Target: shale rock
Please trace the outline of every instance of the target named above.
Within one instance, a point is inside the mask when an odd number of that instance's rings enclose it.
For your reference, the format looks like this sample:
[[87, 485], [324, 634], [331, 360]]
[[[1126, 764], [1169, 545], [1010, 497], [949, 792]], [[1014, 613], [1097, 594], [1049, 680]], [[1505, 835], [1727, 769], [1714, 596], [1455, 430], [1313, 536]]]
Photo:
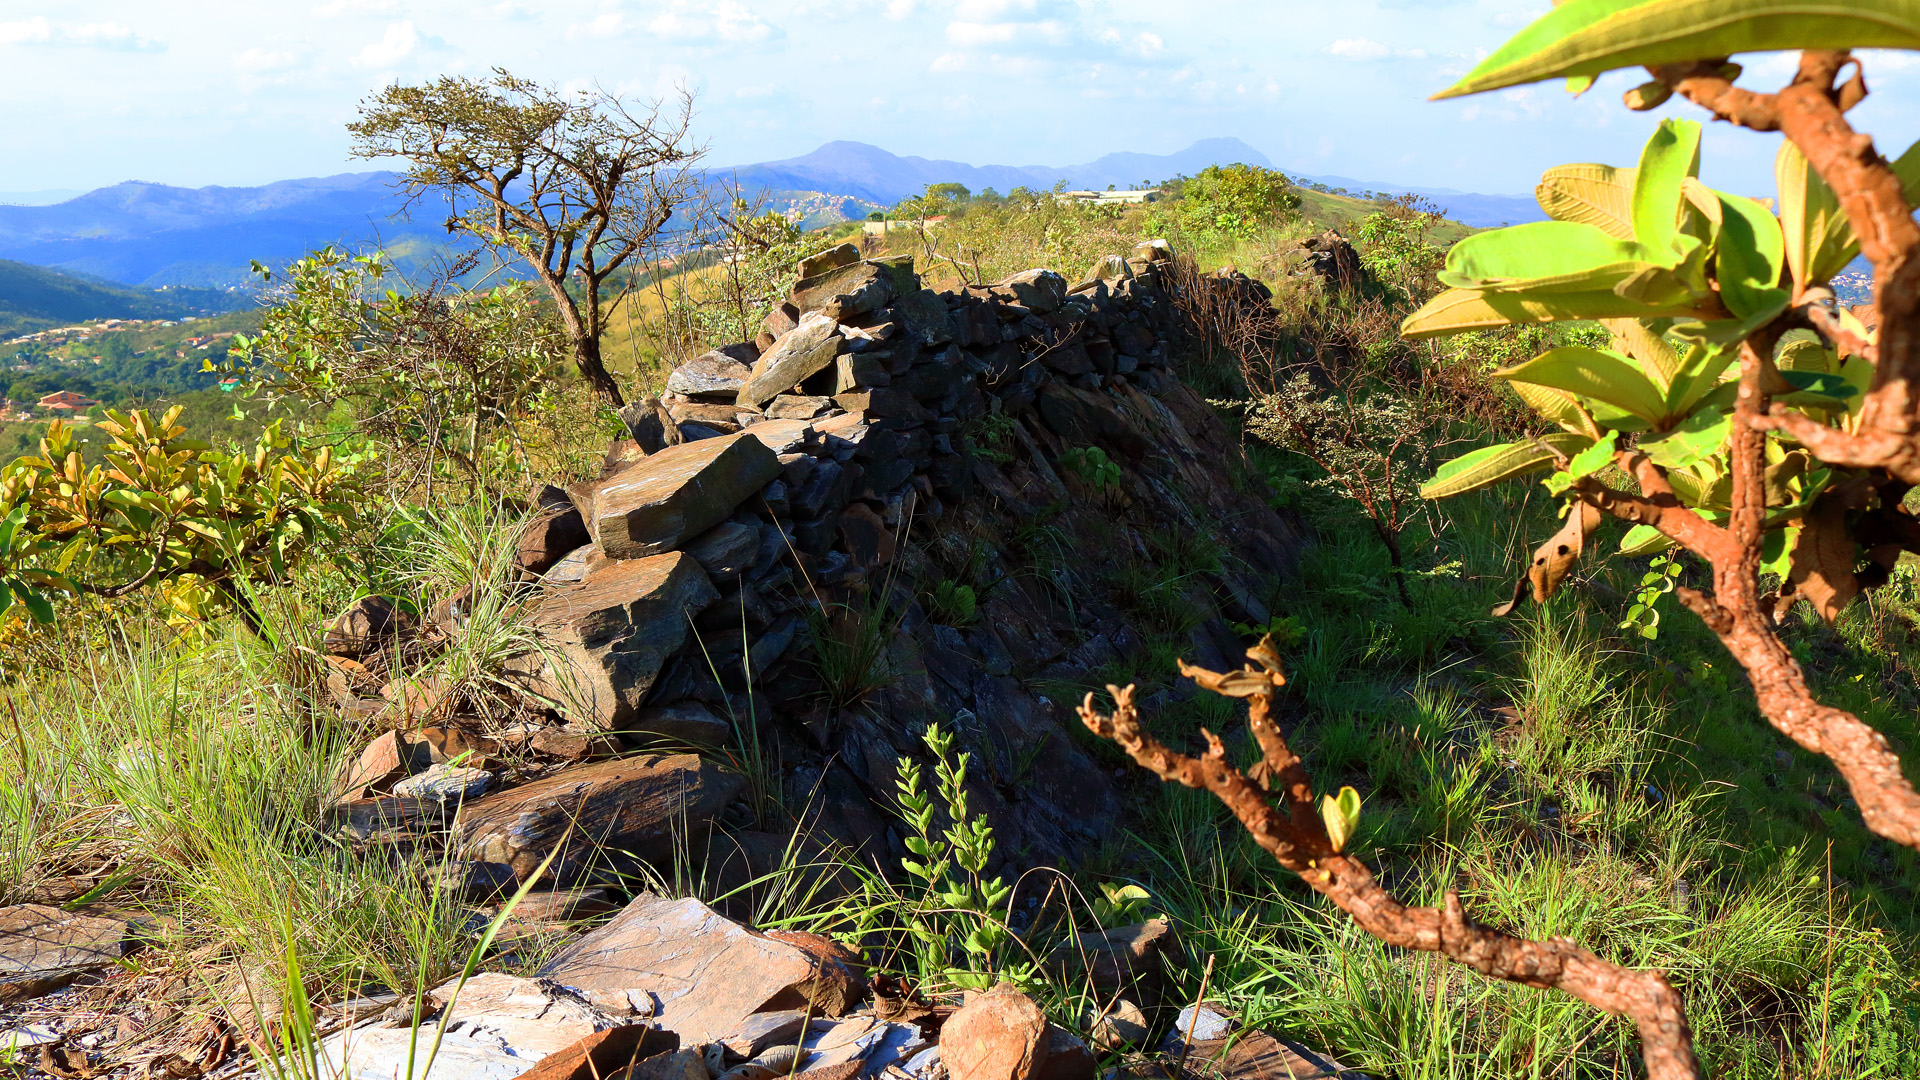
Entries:
[[387, 597], [369, 596], [355, 601], [348, 609], [326, 626], [322, 643], [328, 653], [341, 656], [358, 657], [377, 648], [402, 630], [406, 623], [406, 614]]
[[941, 1056], [952, 1080], [1032, 1080], [1040, 1075], [1051, 1048], [1048, 1022], [1036, 1002], [1004, 982], [989, 992], [976, 996], [946, 1021], [941, 1031]]
[[633, 859], [662, 865], [673, 858], [676, 839], [696, 849], [713, 819], [740, 794], [743, 780], [693, 755], [646, 755], [569, 767], [533, 782], [465, 804], [455, 820], [457, 858], [508, 864], [523, 881], [532, 876], [546, 857], [557, 848], [562, 851], [550, 871], [561, 884], [577, 883], [596, 871], [630, 869]]
[[84, 972], [112, 965], [121, 957], [129, 926], [122, 920], [79, 915], [36, 903], [0, 908], [0, 1005], [44, 994], [65, 985]]
[[823, 961], [805, 949], [749, 931], [692, 898], [671, 900], [648, 894], [638, 897], [612, 921], [570, 945], [540, 970], [542, 975], [594, 997], [636, 996], [659, 1004], [652, 1021], [689, 1043], [711, 1042], [735, 1032], [755, 1013], [785, 1009], [811, 1010], [813, 1016], [841, 1016], [865, 990], [860, 978], [836, 961]]
[[724, 520], [746, 499], [780, 474], [778, 458], [761, 440], [743, 433], [672, 447], [651, 456], [598, 486], [592, 496], [592, 525], [595, 544], [611, 559], [636, 559], [673, 550], [685, 540]]
[[750, 365], [757, 357], [751, 346], [743, 344], [710, 351], [674, 369], [668, 378], [667, 390], [694, 398], [709, 398], [731, 402], [752, 375]]
[[753, 364], [749, 379], [738, 391], [737, 400], [740, 405], [761, 409], [778, 395], [788, 392], [810, 377], [828, 368], [845, 345], [845, 339], [836, 321], [825, 314], [814, 312], [804, 316], [794, 330], [782, 337]]

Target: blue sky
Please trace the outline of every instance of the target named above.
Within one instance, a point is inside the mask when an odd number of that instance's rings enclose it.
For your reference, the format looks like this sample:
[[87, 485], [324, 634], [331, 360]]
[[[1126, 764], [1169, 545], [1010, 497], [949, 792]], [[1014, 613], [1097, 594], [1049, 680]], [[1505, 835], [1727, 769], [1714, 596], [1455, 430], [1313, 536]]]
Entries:
[[[1578, 100], [1550, 84], [1441, 104], [1424, 101], [1548, 6], [1539, 0], [1263, 0], [576, 0], [254, 0], [242, 3], [171, 0], [0, 0], [0, 191], [92, 188], [126, 179], [233, 186], [373, 167], [348, 161], [343, 127], [363, 95], [390, 81], [416, 81], [441, 73], [483, 74], [492, 65], [558, 84], [595, 84], [644, 98], [691, 86], [713, 165], [797, 156], [830, 139], [859, 139], [898, 152], [987, 164], [1074, 164], [1117, 150], [1168, 153], [1200, 137], [1239, 136], [1288, 169], [1387, 183], [1498, 193], [1526, 192], [1542, 167], [1574, 159], [1631, 162], [1654, 119], [1622, 110], [1617, 95], [1635, 80], [1617, 74]], [[1874, 97], [1854, 115], [1893, 153], [1920, 135], [1920, 63], [1905, 54], [1869, 58]], [[1719, 130], [1708, 138], [1708, 182], [1765, 195], [1774, 140]], [[1789, 69], [1785, 57], [1752, 62], [1749, 83], [1778, 85]], [[1677, 103], [1662, 112], [1693, 115]]]

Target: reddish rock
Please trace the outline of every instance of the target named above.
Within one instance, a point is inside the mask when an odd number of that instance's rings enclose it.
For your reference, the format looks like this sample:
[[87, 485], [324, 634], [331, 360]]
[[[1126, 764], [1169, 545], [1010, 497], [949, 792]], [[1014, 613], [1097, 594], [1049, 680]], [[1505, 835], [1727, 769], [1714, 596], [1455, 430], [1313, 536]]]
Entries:
[[369, 596], [359, 599], [325, 628], [323, 642], [325, 651], [334, 655], [357, 657], [372, 651], [401, 631], [407, 621], [405, 613], [386, 597]]
[[0, 1005], [44, 994], [65, 985], [84, 972], [112, 965], [121, 957], [129, 928], [123, 920], [82, 916], [37, 903], [0, 908]]
[[589, 543], [591, 539], [582, 515], [563, 492], [551, 488], [563, 501], [550, 501], [522, 532], [518, 540], [513, 564], [525, 576], [537, 576], [543, 574], [573, 551]]
[[941, 1058], [953, 1080], [1033, 1080], [1040, 1076], [1051, 1048], [1048, 1021], [1035, 1001], [1003, 982], [989, 992], [974, 997], [943, 1024], [940, 1040]]
[[777, 455], [750, 431], [666, 448], [598, 486], [593, 492], [591, 524], [597, 546], [611, 559], [637, 559], [666, 552], [728, 518], [739, 505], [781, 473]]

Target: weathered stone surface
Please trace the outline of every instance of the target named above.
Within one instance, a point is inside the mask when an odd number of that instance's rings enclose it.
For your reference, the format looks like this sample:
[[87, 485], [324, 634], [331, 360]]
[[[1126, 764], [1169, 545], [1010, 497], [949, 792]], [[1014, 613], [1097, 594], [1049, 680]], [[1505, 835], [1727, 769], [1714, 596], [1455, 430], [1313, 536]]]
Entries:
[[1034, 1080], [1091, 1080], [1095, 1077], [1098, 1063], [1095, 1055], [1084, 1041], [1059, 1027], [1050, 1025], [1047, 1034], [1048, 1052], [1034, 1076]]
[[1048, 269], [1031, 269], [1011, 276], [991, 286], [996, 296], [1005, 296], [1037, 314], [1049, 314], [1059, 310], [1067, 295], [1067, 282], [1058, 272]]
[[893, 315], [903, 325], [903, 336], [917, 346], [930, 349], [945, 345], [954, 340], [955, 328], [947, 307], [939, 294], [929, 289], [923, 289], [899, 297], [892, 306]]
[[737, 521], [729, 521], [721, 524], [693, 539], [685, 550], [697, 560], [712, 579], [735, 577], [752, 569], [760, 543], [760, 529]]
[[327, 625], [323, 637], [323, 645], [327, 652], [336, 655], [358, 657], [377, 648], [401, 630], [407, 621], [405, 613], [388, 598], [380, 596], [367, 596], [356, 601], [344, 612]]
[[[434, 1080], [512, 1080], [527, 1074], [546, 1059], [560, 1054], [553, 1075], [572, 1080], [587, 1071], [584, 1060], [576, 1067], [569, 1059], [596, 1054], [594, 1036], [605, 1034], [617, 1040], [631, 1039], [622, 1066], [637, 1047], [665, 1044], [641, 1042], [649, 1036], [612, 1035], [630, 1024], [545, 981], [482, 972], [460, 985], [452, 981], [432, 991], [435, 1001], [452, 1006], [416, 1031], [363, 1024], [327, 1038], [319, 1046], [330, 1074], [346, 1080], [427, 1080], [427, 1054], [420, 1049], [439, 1041], [430, 1072]], [[616, 1055], [601, 1051], [609, 1061]]]
[[527, 575], [542, 575], [572, 552], [591, 541], [583, 516], [563, 492], [553, 489], [563, 501], [548, 504], [526, 527], [516, 543], [516, 551], [513, 561], [516, 568]]
[[860, 261], [859, 249], [853, 243], [845, 243], [828, 250], [799, 261], [796, 268], [798, 278], [805, 279]]
[[642, 746], [653, 740], [679, 745], [714, 747], [725, 745], [733, 736], [732, 725], [699, 703], [689, 701], [640, 710], [629, 727], [629, 736]]
[[789, 302], [783, 302], [775, 307], [763, 321], [762, 336], [756, 338], [756, 344], [759, 345], [763, 354], [779, 338], [790, 332], [797, 326], [801, 316], [799, 309]]
[[129, 926], [123, 920], [77, 915], [37, 903], [0, 908], [0, 1005], [46, 993], [65, 985], [85, 971], [111, 965], [121, 957]]
[[1124, 993], [1151, 1008], [1158, 1004], [1158, 996], [1168, 962], [1177, 962], [1182, 954], [1171, 925], [1166, 919], [1156, 919], [1140, 924], [1112, 929], [1097, 935], [1083, 935], [1075, 942], [1060, 947], [1049, 958], [1049, 969], [1062, 978], [1089, 981], [1103, 996]]
[[681, 402], [669, 407], [669, 413], [678, 425], [696, 423], [715, 428], [723, 433], [731, 433], [740, 429], [742, 418], [754, 415], [742, 411], [738, 405], [731, 402], [724, 403]]
[[856, 998], [857, 977], [835, 962], [824, 962], [798, 947], [749, 931], [693, 899], [670, 900], [645, 893], [610, 922], [567, 947], [540, 971], [562, 985], [598, 992], [638, 991], [659, 1003], [654, 1022], [690, 1043], [714, 1041], [738, 1030], [749, 1015], [770, 1010], [810, 1008], [814, 1016], [838, 1016], [832, 1006]]
[[850, 352], [840, 354], [837, 358], [836, 394], [870, 387], [883, 387], [891, 384], [886, 354], [871, 352]]
[[553, 591], [530, 615], [548, 647], [544, 653], [530, 654], [509, 667], [530, 691], [561, 704], [570, 714], [609, 730], [620, 728], [637, 710], [663, 665], [686, 641], [689, 613], [697, 614], [719, 597], [697, 560], [682, 551], [647, 558], [605, 561], [577, 585]]
[[574, 1043], [541, 1059], [532, 1069], [521, 1075], [520, 1080], [598, 1080], [612, 1076], [637, 1059], [644, 1063], [658, 1057], [676, 1053], [678, 1036], [643, 1024], [630, 1024], [584, 1036]]
[[1091, 1011], [1086, 1024], [1094, 1044], [1107, 1051], [1120, 1051], [1135, 1047], [1145, 1047], [1148, 1034], [1148, 1021], [1139, 1006], [1125, 998], [1117, 998], [1100, 1009]]
[[749, 430], [752, 435], [764, 443], [777, 455], [787, 455], [804, 449], [812, 437], [812, 429], [807, 419], [772, 419], [752, 426]]
[[1186, 1059], [1206, 1074], [1225, 1080], [1365, 1080], [1365, 1074], [1346, 1069], [1337, 1060], [1292, 1040], [1278, 1038], [1264, 1031], [1253, 1030], [1230, 1039], [1195, 1041]]
[[753, 364], [748, 381], [738, 391], [737, 400], [740, 405], [761, 408], [779, 394], [787, 392], [811, 376], [829, 367], [845, 346], [845, 339], [834, 319], [818, 312], [811, 312], [802, 318], [796, 328], [780, 339]]
[[839, 267], [799, 280], [793, 288], [791, 302], [805, 315], [818, 313], [836, 321], [843, 321], [885, 307], [894, 297], [892, 275], [887, 267], [878, 262], [864, 261]]
[[1135, 245], [1130, 254], [1130, 258], [1142, 259], [1148, 262], [1156, 262], [1171, 261], [1174, 257], [1171, 246], [1166, 240], [1157, 238], [1143, 241]]
[[636, 559], [675, 549], [684, 540], [726, 519], [739, 504], [780, 474], [779, 460], [764, 442], [747, 432], [666, 449], [600, 485], [594, 492], [592, 525], [596, 544], [611, 560]]
[[494, 778], [486, 769], [438, 763], [419, 773], [395, 783], [392, 789], [394, 795], [404, 798], [415, 798], [447, 803], [454, 803], [478, 798], [493, 786]]
[[1047, 1020], [1035, 1001], [1003, 982], [990, 991], [975, 997], [946, 1020], [941, 1032], [941, 1055], [952, 1080], [1030, 1080], [1038, 1074], [1051, 1050]]
[[811, 396], [788, 394], [783, 394], [775, 397], [767, 406], [766, 413], [770, 418], [807, 420], [816, 417], [834, 406], [832, 399], [822, 396]]
[[368, 790], [385, 790], [394, 782], [429, 764], [425, 753], [410, 745], [403, 733], [389, 730], [377, 737], [355, 758], [342, 764], [336, 773], [331, 792], [332, 802], [341, 802], [362, 798]]
[[703, 1056], [699, 1050], [688, 1048], [669, 1053], [658, 1054], [636, 1063], [625, 1075], [625, 1080], [710, 1080], [710, 1075], [705, 1065]]
[[628, 404], [619, 410], [619, 417], [627, 426], [631, 439], [616, 441], [602, 467], [602, 477], [614, 475], [642, 458], [682, 442], [683, 438], [669, 412], [658, 398], [649, 396]]
[[695, 398], [710, 397], [732, 400], [752, 375], [750, 365], [757, 357], [752, 344], [745, 343], [707, 352], [676, 368], [668, 375], [667, 390]]
[[329, 698], [335, 706], [344, 710], [354, 707], [360, 700], [378, 695], [381, 682], [371, 671], [358, 661], [347, 657], [325, 655], [321, 658], [326, 666], [325, 679]]
[[932, 418], [932, 414], [907, 389], [900, 387], [887, 387], [861, 390], [839, 394], [834, 400], [837, 405], [849, 413], [865, 413], [870, 417], [897, 419], [913, 422], [923, 422]]
[[456, 848], [459, 858], [508, 864], [523, 881], [532, 876], [543, 859], [558, 846], [563, 848], [551, 871], [562, 884], [580, 881], [591, 869], [630, 867], [633, 859], [660, 863], [672, 859], [676, 832], [691, 846], [741, 790], [743, 780], [691, 754], [642, 756], [569, 767], [534, 782], [467, 803], [455, 819]]

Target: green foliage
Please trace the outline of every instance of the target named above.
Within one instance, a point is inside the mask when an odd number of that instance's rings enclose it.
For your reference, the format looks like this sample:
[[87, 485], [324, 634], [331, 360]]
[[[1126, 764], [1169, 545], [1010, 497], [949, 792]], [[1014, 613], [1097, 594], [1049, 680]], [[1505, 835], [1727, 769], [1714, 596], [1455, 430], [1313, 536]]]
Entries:
[[933, 621], [956, 627], [970, 626], [977, 617], [977, 597], [972, 586], [949, 579], [945, 579], [938, 583], [929, 599], [929, 616]]
[[1368, 214], [1358, 226], [1361, 266], [1375, 279], [1386, 284], [1403, 296], [1412, 298], [1424, 296], [1430, 288], [1428, 284], [1445, 259], [1445, 248], [1434, 243], [1432, 237], [1445, 220], [1440, 212], [1431, 206], [1422, 206], [1414, 196], [1395, 201], [1388, 209]]
[[[902, 818], [913, 831], [904, 842], [912, 857], [901, 859], [901, 867], [917, 882], [918, 895], [904, 915], [921, 955], [921, 971], [943, 973], [954, 986], [983, 991], [1001, 980], [1031, 984], [1037, 973], [1031, 962], [1008, 962], [1002, 950], [1013, 938], [1005, 923], [1013, 888], [986, 871], [994, 856], [994, 832], [985, 817], [969, 814], [966, 776], [971, 754], [953, 752], [953, 736], [935, 724], [928, 727], [923, 739], [934, 758], [935, 789], [925, 790], [922, 767], [911, 758], [900, 758], [897, 786]], [[952, 824], [943, 830], [936, 826], [936, 796]]]
[[1104, 494], [1118, 489], [1123, 474], [1118, 464], [1112, 461], [1102, 448], [1095, 446], [1072, 447], [1061, 454], [1061, 463], [1083, 482], [1096, 491]]
[[391, 268], [380, 255], [353, 255], [331, 246], [289, 265], [257, 335], [233, 338], [230, 370], [251, 380], [249, 391], [325, 407], [346, 406], [358, 434], [391, 459], [389, 473], [402, 485], [438, 475], [456, 476], [482, 489], [524, 489], [531, 478], [526, 446], [528, 430], [555, 411], [558, 382], [569, 354], [566, 336], [524, 283], [511, 283], [481, 292], [437, 285], [411, 292], [383, 287]]
[[249, 583], [285, 582], [296, 565], [353, 519], [359, 483], [327, 446], [309, 451], [273, 423], [250, 454], [221, 452], [188, 437], [176, 408], [157, 420], [148, 412], [114, 413], [93, 427], [113, 439], [103, 466], [84, 467], [70, 426], [55, 421], [36, 456], [15, 459], [0, 475], [0, 582], [41, 622], [52, 619], [48, 595], [89, 593], [118, 598], [155, 582], [176, 582], [193, 588], [185, 614], [204, 618], [235, 602], [251, 617], [240, 590]]
[[1613, 70], [1776, 50], [1882, 48], [1920, 48], [1920, 14], [1904, 0], [1569, 0], [1535, 21], [1437, 97], [1452, 97], [1565, 76], [1573, 89], [1585, 89], [1597, 75]]
[[1014, 428], [1017, 421], [1009, 414], [1002, 412], [985, 413], [969, 424], [966, 430], [966, 437], [970, 446], [980, 454], [996, 464], [1004, 465], [1013, 462], [1012, 447], [1015, 440]]
[[1282, 225], [1300, 207], [1300, 196], [1284, 174], [1259, 166], [1234, 164], [1226, 166], [1211, 165], [1179, 184], [1179, 199], [1172, 204], [1173, 226], [1204, 244], [1249, 239]]
[[1645, 639], [1657, 638], [1660, 615], [1656, 605], [1661, 597], [1674, 591], [1683, 566], [1677, 558], [1661, 555], [1650, 560], [1650, 569], [1641, 579], [1639, 587], [1634, 594], [1633, 601], [1619, 625], [1619, 629], [1632, 630]]

